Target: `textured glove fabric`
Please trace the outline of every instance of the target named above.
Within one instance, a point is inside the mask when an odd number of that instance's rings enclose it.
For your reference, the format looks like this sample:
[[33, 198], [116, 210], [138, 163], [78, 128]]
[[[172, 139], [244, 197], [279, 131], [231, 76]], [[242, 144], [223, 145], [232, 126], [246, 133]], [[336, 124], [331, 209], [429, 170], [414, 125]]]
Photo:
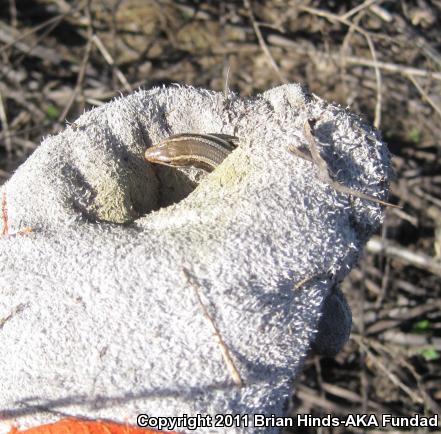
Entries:
[[[302, 87], [291, 83], [250, 98], [178, 86], [140, 91], [87, 112], [61, 133], [48, 137], [0, 190], [2, 208], [0, 224], [4, 235], [0, 237], [0, 423], [19, 423], [23, 428], [72, 416], [135, 424], [138, 413], [155, 416], [214, 415], [218, 413], [283, 415], [296, 377], [313, 342], [317, 351], [333, 355], [347, 339], [351, 321], [346, 301], [332, 292], [356, 262], [366, 240], [381, 222], [382, 210], [378, 204], [340, 193], [318, 176], [316, 165], [287, 151], [289, 147], [308, 148], [303, 129], [306, 119], [314, 119], [314, 134], [321, 154], [340, 183], [382, 199], [387, 193], [390, 165], [388, 151], [374, 130], [356, 116], [305, 91]], [[239, 137], [239, 145], [212, 174], [151, 165], [143, 160], [143, 150], [170, 135], [189, 132], [230, 134]], [[278, 428], [251, 426], [199, 428], [195, 432], [278, 433]]]

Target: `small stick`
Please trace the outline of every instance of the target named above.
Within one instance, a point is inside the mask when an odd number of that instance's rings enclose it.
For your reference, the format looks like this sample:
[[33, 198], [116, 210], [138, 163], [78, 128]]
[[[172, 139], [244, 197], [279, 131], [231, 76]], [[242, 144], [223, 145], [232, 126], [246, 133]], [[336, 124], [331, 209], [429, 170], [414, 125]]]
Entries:
[[308, 6], [300, 6], [300, 10], [307, 12], [307, 13], [323, 17], [332, 22], [339, 22], [353, 29], [362, 35], [365, 39], [370, 50], [373, 62], [373, 67], [375, 72], [376, 80], [377, 97], [376, 101], [374, 126], [379, 129], [381, 122], [382, 92], [382, 78], [380, 70], [378, 66], [378, 60], [374, 44], [373, 43], [369, 32], [344, 17], [320, 9], [316, 9]]
[[224, 361], [235, 384], [240, 387], [244, 387], [244, 382], [233, 360], [229, 350], [220, 333], [215, 323], [201, 297], [199, 289], [199, 284], [186, 268], [183, 268], [182, 271], [185, 278], [190, 285], [193, 289], [196, 297], [201, 307], [203, 314], [211, 328], [214, 336], [220, 349]]
[[352, 16], [356, 14], [364, 9], [369, 8], [373, 5], [379, 1], [380, 0], [366, 0], [366, 1], [342, 15], [340, 15], [341, 18], [346, 20], [350, 18]]
[[9, 0], [9, 9], [11, 20], [11, 26], [16, 29], [17, 27], [18, 22], [17, 19], [17, 14], [16, 1], [14, 0]]
[[8, 217], [7, 208], [6, 191], [4, 191], [2, 197], [2, 216], [3, 228], [1, 234], [2, 235], [7, 235], [8, 233]]
[[308, 283], [309, 283], [314, 280], [323, 279], [329, 279], [329, 277], [328, 273], [322, 273], [324, 272], [320, 273], [311, 274], [302, 279], [293, 285], [293, 290], [298, 290], [303, 286]]
[[16, 315], [20, 313], [26, 308], [28, 307], [28, 304], [20, 303], [10, 311], [10, 313], [6, 316], [2, 318], [0, 318], [0, 330], [2, 330], [5, 324], [12, 318]]
[[22, 45], [20, 49], [17, 43], [29, 36], [32, 35], [45, 27], [49, 26], [55, 22], [61, 21], [68, 13], [63, 13], [53, 17], [36, 26], [29, 30], [22, 33], [11, 41], [4, 44], [0, 49], [0, 54], [7, 50], [9, 48], [15, 46], [19, 49], [23, 51], [26, 46]]
[[84, 96], [83, 84], [87, 66], [89, 59], [92, 47], [93, 42], [92, 41], [93, 34], [92, 21], [90, 7], [90, 2], [88, 2], [86, 6], [87, 20], [87, 32], [88, 38], [78, 74], [76, 84], [74, 90], [71, 95], [65, 107], [57, 120], [60, 122], [66, 117], [80, 92]]
[[[374, 62], [371, 60], [365, 58], [353, 56], [345, 56], [345, 61], [348, 65], [363, 66], [374, 68], [378, 67], [380, 69], [391, 73], [404, 75], [408, 74], [414, 76], [427, 78], [440, 81], [441, 79], [441, 73], [434, 71], [412, 67], [402, 64], [390, 63], [379, 61]], [[268, 35], [268, 40], [272, 45], [293, 50], [297, 53], [304, 55], [321, 55], [324, 60], [330, 59], [336, 62], [340, 62], [341, 58], [341, 53], [326, 53], [316, 50], [311, 53], [311, 50], [306, 50], [299, 46], [294, 40], [282, 35], [273, 35]], [[241, 46], [242, 51], [245, 51], [244, 46]], [[250, 47], [249, 51], [256, 51]], [[226, 52], [225, 50], [221, 50], [220, 53]], [[238, 47], [235, 51], [241, 51]]]
[[423, 398], [416, 393], [409, 387], [403, 383], [399, 377], [392, 371], [391, 367], [386, 364], [381, 357], [377, 357], [364, 341], [366, 340], [362, 337], [354, 334], [350, 337], [359, 345], [360, 349], [364, 350], [368, 356], [373, 365], [383, 372], [394, 385], [398, 387], [402, 390], [415, 402], [420, 404], [424, 402]]
[[228, 65], [226, 69], [225, 75], [224, 90], [224, 99], [227, 101], [230, 93], [229, 85], [230, 73], [230, 65]]
[[128, 81], [120, 69], [115, 63], [113, 58], [98, 36], [97, 34], [93, 34], [92, 40], [97, 47], [108, 64], [115, 68], [116, 75], [121, 83], [128, 92], [133, 91]]
[[281, 82], [285, 84], [289, 82], [286, 78], [281, 72], [270, 51], [263, 37], [258, 24], [255, 19], [252, 9], [251, 5], [250, 0], [243, 0], [245, 6], [247, 10], [254, 30], [260, 46], [262, 50], [266, 56], [271, 66], [277, 75]]
[[289, 147], [288, 150], [292, 153], [304, 159], [313, 163], [317, 166], [319, 179], [329, 184], [337, 191], [341, 193], [351, 195], [383, 205], [395, 208], [401, 208], [399, 206], [383, 201], [372, 196], [352, 189], [344, 185], [333, 179], [332, 174], [331, 175], [326, 161], [322, 158], [318, 150], [315, 139], [312, 133], [311, 128], [310, 121], [306, 120], [304, 126], [304, 133], [309, 145], [310, 151], [310, 156], [304, 152], [294, 147]]
[[395, 258], [405, 263], [426, 271], [431, 273], [441, 278], [441, 262], [438, 260], [422, 252], [413, 251], [395, 243], [379, 238], [375, 236], [370, 239], [366, 245], [367, 251], [374, 254], [382, 254], [388, 257]]
[[9, 132], [9, 125], [5, 108], [3, 100], [2, 94], [0, 91], [0, 120], [2, 124], [3, 134], [5, 142], [6, 148], [6, 153], [9, 155], [12, 151], [12, 143], [11, 136]]
[[441, 116], [441, 109], [434, 101], [413, 76], [409, 74], [406, 74], [409, 80], [410, 80], [421, 95], [431, 106], [437, 113], [437, 114]]

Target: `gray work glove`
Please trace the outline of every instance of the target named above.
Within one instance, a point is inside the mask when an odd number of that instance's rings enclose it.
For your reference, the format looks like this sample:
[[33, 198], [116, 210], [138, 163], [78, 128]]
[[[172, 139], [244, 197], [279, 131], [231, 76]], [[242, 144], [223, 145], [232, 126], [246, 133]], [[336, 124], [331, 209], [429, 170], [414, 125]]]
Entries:
[[[314, 340], [316, 351], [334, 355], [347, 338], [352, 320], [345, 300], [335, 288], [356, 262], [366, 240], [381, 222], [381, 205], [339, 192], [318, 173], [318, 165], [287, 150], [292, 147], [309, 151], [304, 126], [311, 118], [318, 149], [341, 184], [381, 198], [386, 195], [390, 171], [388, 151], [375, 132], [357, 117], [293, 84], [277, 87], [255, 97], [244, 99], [231, 95], [226, 100], [221, 93], [178, 86], [141, 91], [87, 112], [61, 133], [47, 138], [1, 189], [2, 209], [0, 224], [5, 235], [0, 238], [0, 417], [3, 424], [15, 422], [24, 427], [50, 422], [66, 416], [103, 419], [135, 424], [139, 412], [153, 416], [212, 415], [219, 413], [283, 415], [296, 376]], [[239, 146], [212, 174], [149, 164], [143, 158], [144, 149], [170, 135], [184, 132], [229, 134], [239, 137]], [[279, 428], [255, 427], [251, 426], [199, 429], [195, 432], [276, 433]]]

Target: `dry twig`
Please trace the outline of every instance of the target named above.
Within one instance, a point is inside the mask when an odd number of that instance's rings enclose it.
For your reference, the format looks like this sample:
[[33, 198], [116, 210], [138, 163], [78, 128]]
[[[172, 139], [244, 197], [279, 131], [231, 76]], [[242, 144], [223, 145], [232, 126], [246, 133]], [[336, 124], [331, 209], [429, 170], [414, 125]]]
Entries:
[[376, 3], [378, 3], [382, 1], [380, 0], [366, 0], [366, 1], [359, 5], [342, 15], [340, 15], [341, 18], [346, 20], [350, 18], [351, 16], [356, 14], [365, 9], [369, 8]]
[[359, 26], [346, 19], [327, 11], [317, 9], [306, 6], [300, 6], [300, 10], [325, 18], [332, 22], [339, 22], [349, 27], [352, 27], [364, 37], [367, 43], [373, 59], [377, 86], [377, 96], [375, 112], [374, 123], [375, 127], [379, 129], [381, 122], [382, 91], [382, 79], [380, 70], [377, 65], [377, 56], [375, 48], [369, 33]]
[[193, 289], [198, 302], [201, 307], [204, 316], [212, 331], [220, 350], [225, 364], [234, 382], [237, 386], [242, 387], [244, 383], [239, 371], [235, 365], [229, 349], [224, 340], [207, 308], [202, 299], [199, 289], [199, 284], [186, 268], [182, 268], [183, 274], [188, 283]]
[[9, 231], [8, 228], [8, 219], [7, 202], [6, 191], [3, 191], [1, 206], [2, 216], [2, 231], [0, 235], [7, 235]]
[[2, 131], [1, 134], [3, 137], [5, 142], [6, 148], [6, 152], [9, 156], [10, 155], [12, 151], [12, 144], [11, 137], [9, 131], [9, 125], [5, 108], [1, 90], [0, 91], [0, 119], [2, 127]]
[[418, 385], [418, 389], [421, 396], [424, 401], [424, 405], [429, 407], [436, 413], [440, 413], [441, 408], [432, 398], [429, 394], [424, 386], [421, 375], [418, 374], [413, 365], [403, 358], [399, 352], [395, 351], [389, 346], [387, 346], [374, 339], [368, 339], [369, 345], [373, 348], [380, 354], [386, 354], [393, 362], [394, 366], [399, 370], [403, 368], [411, 373]]
[[406, 74], [409, 80], [410, 80], [421, 95], [423, 99], [425, 99], [437, 113], [440, 117], [441, 115], [441, 109], [433, 100], [418, 82], [411, 74]]
[[[322, 386], [323, 390], [338, 397], [346, 400], [351, 403], [361, 402], [361, 399], [359, 395], [347, 389], [334, 384], [323, 382]], [[384, 413], [388, 413], [389, 411], [387, 408], [376, 402], [368, 399], [367, 405], [367, 409], [372, 409], [378, 412]]]
[[87, 36], [88, 36], [85, 50], [78, 74], [76, 84], [74, 90], [71, 95], [64, 109], [58, 119], [58, 123], [65, 119], [78, 95], [82, 90], [84, 78], [92, 47], [93, 41], [92, 17], [90, 9], [90, 0], [86, 6], [86, 12], [88, 23]]
[[250, 0], [243, 0], [249, 16], [260, 46], [262, 50], [266, 56], [270, 65], [273, 69], [282, 83], [288, 83], [288, 81], [281, 72], [278, 66], [270, 52], [260, 30], [259, 26], [255, 19], [252, 9], [251, 5]]
[[92, 40], [97, 47], [108, 64], [115, 68], [116, 75], [121, 83], [127, 91], [131, 92], [132, 88], [126, 78], [122, 72], [116, 64], [113, 58], [102, 42], [98, 35], [94, 34]]
[[441, 277], [441, 262], [440, 262], [421, 252], [414, 252], [402, 246], [398, 246], [390, 241], [381, 238], [377, 236], [374, 236], [367, 242], [366, 249], [371, 253], [378, 254], [380, 253], [386, 256], [392, 257], [400, 260], [407, 264], [409, 264], [426, 271]]
[[408, 386], [404, 384], [390, 368], [391, 367], [386, 365], [382, 358], [376, 356], [360, 336], [353, 334], [351, 337], [366, 353], [375, 366], [381, 370], [394, 385], [400, 388], [404, 392], [415, 402], [421, 404], [424, 402], [423, 398], [416, 393]]
[[336, 181], [333, 174], [330, 175], [330, 171], [326, 162], [321, 156], [318, 150], [315, 139], [311, 130], [311, 126], [309, 121], [305, 121], [304, 128], [304, 133], [309, 145], [310, 155], [294, 147], [289, 148], [290, 152], [306, 160], [314, 163], [317, 166], [319, 179], [327, 183], [340, 193], [346, 194], [354, 196], [383, 205], [397, 208], [401, 208], [399, 206], [383, 201], [372, 196], [352, 189]]
[[[363, 66], [374, 68], [378, 68], [388, 72], [400, 74], [405, 76], [408, 75], [441, 81], [441, 73], [420, 68], [411, 67], [406, 65], [395, 63], [379, 61], [374, 62], [374, 61], [361, 57], [355, 56], [346, 56], [344, 60], [348, 65]], [[316, 50], [312, 51], [300, 46], [293, 40], [283, 35], [269, 35], [268, 40], [272, 45], [295, 50], [297, 53], [312, 56], [320, 56], [326, 60], [326, 56], [336, 62], [341, 61], [341, 53], [323, 53]], [[247, 48], [251, 51], [252, 47]]]

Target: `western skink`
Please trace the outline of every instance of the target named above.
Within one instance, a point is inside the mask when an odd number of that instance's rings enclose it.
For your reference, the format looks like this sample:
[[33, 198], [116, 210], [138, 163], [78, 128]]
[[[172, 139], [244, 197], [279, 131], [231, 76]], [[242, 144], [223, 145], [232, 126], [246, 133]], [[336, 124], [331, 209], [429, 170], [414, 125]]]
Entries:
[[211, 172], [237, 147], [238, 137], [222, 134], [202, 134], [184, 133], [170, 136], [156, 145], [147, 149], [144, 154], [145, 158], [148, 162], [177, 167], [184, 167], [193, 166]]

